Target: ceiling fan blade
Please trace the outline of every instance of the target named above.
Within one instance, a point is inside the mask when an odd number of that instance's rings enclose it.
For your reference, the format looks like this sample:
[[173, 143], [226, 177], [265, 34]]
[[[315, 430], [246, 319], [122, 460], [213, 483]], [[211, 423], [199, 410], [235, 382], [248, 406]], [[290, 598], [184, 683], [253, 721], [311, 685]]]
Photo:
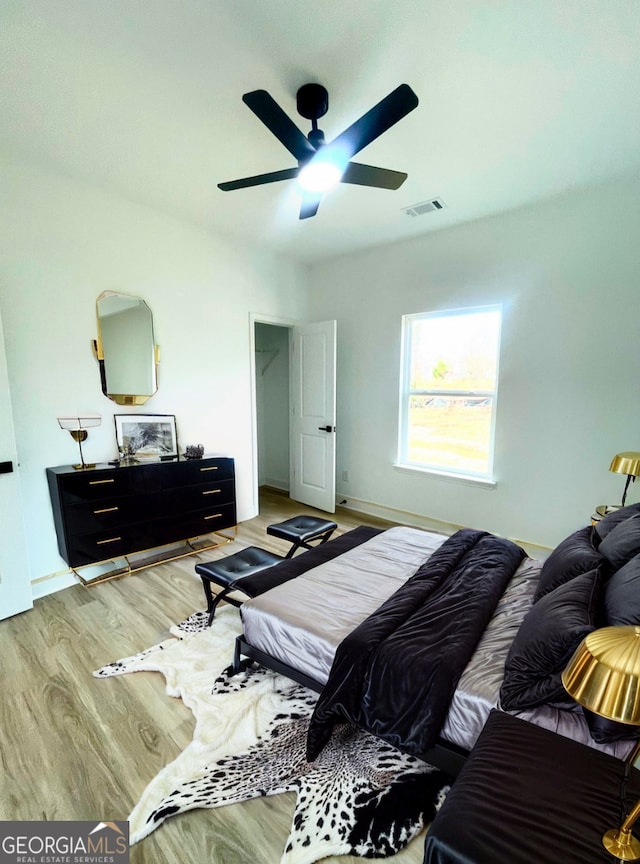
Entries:
[[412, 89], [406, 84], [402, 84], [394, 90], [343, 132], [327, 146], [338, 151], [348, 159], [363, 149], [392, 126], [418, 106], [418, 98]]
[[289, 151], [298, 161], [305, 161], [315, 154], [315, 149], [304, 134], [270, 95], [266, 90], [256, 90], [243, 95], [242, 98], [245, 103]]
[[224, 191], [229, 191], [296, 178], [301, 170], [298, 167], [275, 172], [272, 172], [217, 184], [218, 188]]
[[398, 189], [407, 178], [407, 174], [403, 172], [399, 172], [377, 167], [354, 162], [350, 162], [341, 178], [341, 182], [386, 189], [394, 190]]
[[310, 218], [316, 215], [321, 201], [321, 196], [313, 194], [303, 194], [299, 217], [300, 220]]

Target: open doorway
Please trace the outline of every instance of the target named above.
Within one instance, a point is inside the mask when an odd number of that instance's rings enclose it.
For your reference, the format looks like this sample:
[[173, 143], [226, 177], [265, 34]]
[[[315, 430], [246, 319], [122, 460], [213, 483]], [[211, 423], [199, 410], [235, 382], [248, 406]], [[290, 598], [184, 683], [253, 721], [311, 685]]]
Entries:
[[254, 325], [255, 351], [255, 388], [257, 451], [257, 475], [259, 488], [266, 486], [289, 493], [290, 431], [289, 427], [290, 409], [289, 327], [256, 321]]
[[254, 352], [252, 375], [253, 415], [253, 464], [255, 513], [259, 512], [259, 489], [266, 486], [279, 490], [296, 501], [330, 513], [335, 512], [336, 352], [336, 321], [318, 322], [303, 324], [281, 320], [269, 320], [251, 315], [251, 340]]

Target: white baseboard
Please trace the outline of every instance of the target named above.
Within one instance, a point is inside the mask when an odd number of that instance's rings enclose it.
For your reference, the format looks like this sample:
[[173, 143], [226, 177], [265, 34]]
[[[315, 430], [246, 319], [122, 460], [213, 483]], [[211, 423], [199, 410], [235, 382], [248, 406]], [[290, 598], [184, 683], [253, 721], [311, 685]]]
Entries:
[[[474, 527], [472, 526], [464, 526], [436, 519], [419, 514], [384, 506], [360, 499], [338, 495], [336, 500], [338, 505], [350, 510], [361, 512], [366, 515], [377, 517], [395, 523], [430, 530], [450, 536], [462, 527]], [[545, 559], [552, 550], [548, 547], [511, 537], [509, 539], [524, 549], [531, 558]]]
[[[347, 497], [345, 503], [338, 503], [344, 508], [379, 518], [398, 524], [421, 528], [448, 535], [455, 533], [461, 526], [402, 510], [351, 497]], [[345, 500], [341, 495], [337, 497], [338, 502]]]
[[289, 485], [288, 481], [280, 479], [280, 480], [269, 477], [265, 477], [264, 479], [260, 481], [260, 486], [266, 486], [271, 487], [284, 492], [289, 492]]
[[64, 571], [60, 573], [55, 573], [32, 582], [31, 585], [33, 600], [40, 599], [54, 593], [69, 587], [79, 584], [78, 578], [74, 575], [72, 571]]

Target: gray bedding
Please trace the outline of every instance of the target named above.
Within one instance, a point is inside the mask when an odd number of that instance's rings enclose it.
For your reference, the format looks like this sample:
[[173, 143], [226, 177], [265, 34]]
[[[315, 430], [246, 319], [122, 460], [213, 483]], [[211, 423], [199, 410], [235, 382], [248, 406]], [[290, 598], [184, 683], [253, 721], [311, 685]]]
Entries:
[[[337, 644], [396, 591], [446, 538], [442, 535], [405, 527], [396, 527], [382, 533], [346, 553], [246, 602], [241, 609], [245, 642], [321, 683], [327, 682]], [[510, 582], [474, 654], [459, 680], [441, 736], [446, 741], [468, 750], [472, 748], [492, 708], [497, 707], [507, 652], [532, 602], [542, 563], [526, 557]], [[631, 746], [628, 741], [605, 745], [595, 744], [581, 713], [543, 706], [519, 716], [589, 745], [624, 758]]]
[[496, 706], [504, 672], [504, 664], [510, 646], [523, 619], [530, 607], [538, 580], [541, 563], [526, 557], [512, 579], [505, 593], [499, 602], [494, 614], [473, 656], [459, 680], [442, 733], [444, 739], [468, 750], [472, 748], [492, 708]]
[[327, 680], [337, 645], [360, 623], [371, 614], [409, 578], [426, 558], [446, 540], [446, 536], [404, 527], [396, 527], [384, 532], [340, 556], [313, 569], [244, 603], [241, 612], [245, 639], [250, 645], [295, 668], [322, 684]]

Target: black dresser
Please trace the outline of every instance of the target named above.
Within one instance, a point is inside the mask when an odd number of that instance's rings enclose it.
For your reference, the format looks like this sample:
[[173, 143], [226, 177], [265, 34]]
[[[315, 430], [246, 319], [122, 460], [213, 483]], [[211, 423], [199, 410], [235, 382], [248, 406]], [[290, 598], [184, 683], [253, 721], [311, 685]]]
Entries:
[[[128, 465], [98, 465], [95, 469], [76, 470], [71, 466], [47, 468], [47, 475], [60, 554], [71, 568], [83, 567], [167, 545], [191, 540], [236, 526], [236, 507], [234, 459], [222, 457], [212, 457], [196, 460], [177, 459]], [[217, 546], [233, 537], [217, 535], [207, 543], [190, 546], [180, 553], [168, 555], [160, 560], [166, 560]]]

